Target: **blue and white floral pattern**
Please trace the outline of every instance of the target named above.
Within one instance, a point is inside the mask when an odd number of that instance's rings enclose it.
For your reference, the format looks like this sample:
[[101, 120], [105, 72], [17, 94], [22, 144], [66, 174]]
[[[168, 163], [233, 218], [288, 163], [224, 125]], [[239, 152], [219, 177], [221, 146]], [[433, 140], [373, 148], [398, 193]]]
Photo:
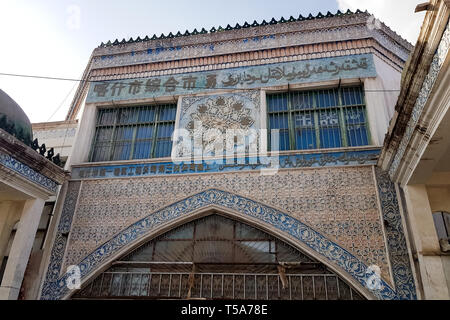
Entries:
[[54, 181], [37, 172], [31, 168], [7, 154], [0, 153], [0, 164], [11, 170], [12, 170], [28, 180], [54, 193], [56, 192], [57, 188], [57, 183]]
[[448, 23], [437, 50], [434, 56], [428, 73], [424, 81], [414, 106], [408, 123], [398, 149], [392, 162], [389, 172], [390, 176], [393, 177], [397, 170], [409, 144], [409, 143], [418, 123], [419, 119], [431, 93], [434, 85], [450, 48], [450, 23]]
[[387, 238], [388, 251], [394, 277], [394, 283], [398, 295], [404, 299], [417, 299], [415, 285], [410, 263], [406, 239], [403, 231], [402, 220], [398, 203], [398, 199], [394, 185], [390, 180], [388, 174], [376, 168], [376, 174], [383, 217], [385, 221], [385, 227]]

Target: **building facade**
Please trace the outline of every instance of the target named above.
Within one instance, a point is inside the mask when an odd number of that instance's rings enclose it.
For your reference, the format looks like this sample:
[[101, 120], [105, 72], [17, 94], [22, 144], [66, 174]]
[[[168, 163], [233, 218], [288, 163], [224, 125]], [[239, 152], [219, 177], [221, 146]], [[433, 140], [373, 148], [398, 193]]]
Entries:
[[142, 298], [348, 299], [416, 299], [420, 293], [400, 196], [389, 175], [376, 166], [400, 89], [401, 73], [413, 47], [382, 23], [378, 23], [368, 12], [347, 12], [240, 24], [212, 29], [110, 42], [95, 49], [66, 119], [70, 121], [80, 116], [72, 151], [65, 165], [72, 177], [63, 187], [57, 203], [41, 268], [39, 299]]

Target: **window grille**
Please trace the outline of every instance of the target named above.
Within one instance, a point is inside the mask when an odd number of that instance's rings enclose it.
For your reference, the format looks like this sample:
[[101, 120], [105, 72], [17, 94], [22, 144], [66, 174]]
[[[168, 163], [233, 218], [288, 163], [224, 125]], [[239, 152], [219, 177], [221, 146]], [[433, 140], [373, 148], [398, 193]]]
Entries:
[[[363, 87], [358, 86], [321, 90], [280, 93], [267, 95], [268, 119], [269, 132], [273, 129], [279, 129], [279, 151], [348, 147], [369, 145], [370, 137], [364, 99]], [[269, 146], [271, 137], [269, 133]]]
[[187, 223], [165, 233], [127, 254], [74, 295], [73, 299], [189, 299], [302, 300], [359, 300], [364, 299], [355, 289], [321, 263], [265, 232], [243, 223], [218, 215], [211, 215]]
[[174, 129], [176, 112], [176, 104], [159, 105], [118, 108], [109, 108], [99, 109], [97, 118], [95, 134], [90, 157], [91, 162], [107, 161], [141, 159], [169, 157], [171, 153], [172, 145], [171, 137]]

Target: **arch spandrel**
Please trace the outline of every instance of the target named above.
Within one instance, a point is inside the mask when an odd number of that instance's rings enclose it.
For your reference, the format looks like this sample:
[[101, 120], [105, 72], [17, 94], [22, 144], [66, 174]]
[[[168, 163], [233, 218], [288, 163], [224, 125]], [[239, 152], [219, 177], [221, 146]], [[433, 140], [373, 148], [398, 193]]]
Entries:
[[175, 202], [189, 197], [209, 189], [217, 189], [240, 195], [279, 210], [306, 224], [349, 251], [369, 265], [376, 265], [380, 267], [382, 276], [392, 283], [392, 274], [389, 267], [389, 259], [382, 233], [383, 226], [376, 198], [376, 186], [371, 167], [347, 167], [334, 169], [322, 168], [311, 170], [280, 170], [277, 175], [261, 176], [259, 172], [242, 172], [218, 174], [202, 174], [190, 176], [156, 176], [149, 178], [135, 178], [131, 181], [127, 179], [83, 180], [65, 255], [63, 270], [68, 266], [77, 264], [88, 254], [110, 239], [120, 231], [139, 220], [170, 205]]
[[[157, 212], [146, 217], [123, 230], [90, 254], [79, 263], [83, 283], [85, 283], [109, 267], [111, 263], [127, 252], [134, 249], [143, 243], [181, 224], [209, 213], [213, 210], [226, 213], [234, 218], [239, 219], [257, 227], [285, 241], [323, 263], [340, 276], [350, 283], [368, 298], [397, 299], [396, 293], [385, 281], [381, 280], [381, 289], [371, 293], [364, 288], [368, 275], [368, 266], [346, 250], [313, 229], [292, 217], [280, 211], [247, 198], [214, 188], [197, 194], [172, 204]], [[71, 294], [65, 286], [65, 274], [57, 283], [49, 284], [43, 290], [43, 295], [50, 294], [49, 290], [56, 290], [61, 298], [69, 298]]]

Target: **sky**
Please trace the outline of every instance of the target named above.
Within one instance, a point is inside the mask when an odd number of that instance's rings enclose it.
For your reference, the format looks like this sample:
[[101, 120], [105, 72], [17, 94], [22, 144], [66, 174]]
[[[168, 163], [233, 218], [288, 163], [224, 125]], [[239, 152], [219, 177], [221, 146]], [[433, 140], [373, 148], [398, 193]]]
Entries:
[[[188, 30], [217, 27], [240, 23], [276, 19], [293, 16], [331, 12], [335, 13], [338, 9], [367, 10], [413, 44], [416, 42], [425, 13], [414, 13], [415, 6], [424, 0], [278, 0], [274, 1], [252, 0], [229, 0], [225, 1], [207, 0], [168, 0], [162, 1], [142, 0], [0, 0], [0, 40], [2, 44], [0, 52], [0, 73], [80, 79], [86, 67], [92, 52], [101, 42], [133, 38], [164, 34]], [[12, 97], [22, 108], [33, 123], [64, 120], [79, 82], [71, 81], [38, 79], [0, 75], [0, 88]]]

